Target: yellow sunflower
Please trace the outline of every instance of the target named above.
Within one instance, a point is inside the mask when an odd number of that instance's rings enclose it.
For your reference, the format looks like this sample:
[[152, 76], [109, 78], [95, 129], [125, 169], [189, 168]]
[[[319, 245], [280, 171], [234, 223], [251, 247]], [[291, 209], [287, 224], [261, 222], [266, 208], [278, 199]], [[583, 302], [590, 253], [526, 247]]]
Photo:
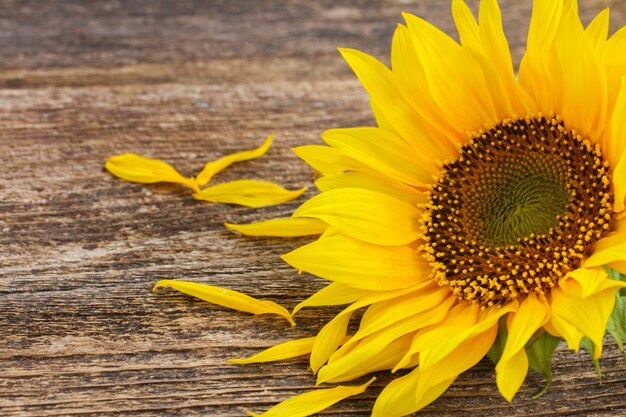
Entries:
[[[433, 401], [451, 385], [457, 376], [489, 354], [496, 360], [496, 387], [509, 402], [523, 383], [529, 367], [529, 345], [535, 343], [549, 359], [557, 341], [564, 338], [569, 349], [578, 350], [582, 340], [590, 340], [594, 359], [601, 357], [605, 329], [616, 301], [616, 291], [626, 284], [609, 276], [614, 269], [626, 275], [626, 27], [608, 39], [609, 13], [605, 9], [585, 28], [579, 19], [576, 0], [535, 0], [525, 53], [516, 76], [496, 0], [481, 1], [478, 22], [462, 0], [453, 0], [452, 9], [461, 44], [426, 21], [406, 13], [392, 40], [391, 69], [367, 54], [346, 48], [340, 51], [369, 94], [377, 126], [327, 130], [322, 137], [327, 146], [302, 146], [294, 151], [322, 175], [315, 183], [321, 192], [300, 206], [291, 217], [248, 225], [227, 225], [245, 234], [287, 236], [322, 234], [319, 239], [282, 257], [295, 268], [326, 279], [330, 284], [296, 307], [348, 305], [312, 338], [284, 343], [238, 363], [262, 362], [310, 354], [310, 365], [320, 384], [350, 381], [375, 371], [408, 369], [384, 388], [373, 407], [373, 416], [388, 417], [409, 415]], [[267, 416], [305, 416], [364, 390], [367, 385], [319, 390], [285, 401], [262, 415]], [[350, 318], [358, 309], [365, 309], [355, 334], [347, 335]]]

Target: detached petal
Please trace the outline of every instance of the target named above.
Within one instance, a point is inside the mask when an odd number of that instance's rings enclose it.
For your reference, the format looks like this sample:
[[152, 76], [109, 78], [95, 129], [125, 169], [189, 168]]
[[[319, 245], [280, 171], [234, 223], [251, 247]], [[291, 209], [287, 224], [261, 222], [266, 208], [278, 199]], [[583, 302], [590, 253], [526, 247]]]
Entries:
[[285, 342], [271, 347], [245, 359], [229, 359], [228, 361], [235, 364], [241, 364], [260, 363], [278, 361], [290, 359], [311, 353], [313, 346], [316, 337], [309, 337]]
[[256, 315], [261, 314], [275, 314], [287, 319], [292, 326], [296, 326], [289, 312], [281, 306], [271, 301], [265, 300], [258, 300], [242, 293], [224, 288], [205, 284], [184, 281], [170, 280], [159, 280], [152, 289], [153, 293], [159, 287], [167, 286], [183, 293], [217, 305], [236, 310], [251, 313]]
[[318, 219], [301, 217], [303, 218], [285, 218], [275, 219], [247, 224], [238, 224], [224, 223], [226, 227], [248, 236], [265, 236], [288, 237], [315, 235], [321, 235], [328, 228], [328, 224]]
[[141, 183], [145, 184], [163, 182], [177, 183], [192, 188], [195, 192], [199, 191], [198, 184], [191, 178], [187, 178], [183, 176], [170, 165], [163, 161], [130, 153], [110, 157], [105, 164], [105, 168], [114, 175], [126, 181]]
[[236, 204], [251, 207], [259, 207], [283, 203], [294, 199], [298, 197], [307, 190], [307, 187], [293, 191], [289, 191], [273, 183], [253, 180], [236, 180], [211, 186], [193, 194], [194, 199], [218, 203], [225, 203]]
[[253, 417], [306, 417], [321, 411], [346, 398], [360, 394], [365, 391], [370, 384], [376, 380], [373, 378], [366, 383], [360, 386], [353, 387], [349, 386], [338, 386], [334, 388], [326, 389], [321, 389], [305, 393], [286, 400], [278, 404], [262, 414], [256, 414], [248, 411], [247, 413]]
[[257, 158], [263, 155], [270, 147], [273, 141], [272, 135], [267, 137], [262, 145], [256, 149], [239, 152], [225, 156], [215, 161], [208, 162], [196, 178], [197, 183], [201, 186], [207, 185], [213, 176], [221, 171], [233, 163]]

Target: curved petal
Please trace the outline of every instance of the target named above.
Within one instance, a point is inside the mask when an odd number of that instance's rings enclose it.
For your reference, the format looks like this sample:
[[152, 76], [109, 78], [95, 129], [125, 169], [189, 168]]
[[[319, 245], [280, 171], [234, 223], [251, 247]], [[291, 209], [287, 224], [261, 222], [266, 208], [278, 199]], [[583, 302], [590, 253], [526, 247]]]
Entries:
[[328, 285], [294, 307], [292, 314], [293, 316], [300, 310], [305, 307], [318, 306], [329, 306], [349, 304], [361, 299], [370, 293], [370, 291], [356, 288], [350, 286], [339, 282], [333, 282]]
[[601, 69], [574, 8], [570, 8], [569, 12], [565, 12], [561, 20], [555, 43], [561, 69], [560, 79], [562, 83], [562, 105], [559, 112], [567, 127], [572, 127], [584, 136], [596, 141], [600, 139], [606, 123], [607, 99], [606, 77]]
[[292, 217], [312, 217], [323, 221], [352, 237], [367, 242], [382, 245], [402, 245], [410, 243], [418, 239], [421, 235], [419, 220], [421, 215], [417, 208], [384, 193], [358, 188], [346, 188], [328, 191], [317, 195], [305, 202], [293, 213]]
[[343, 188], [362, 188], [383, 193], [403, 201], [413, 206], [425, 205], [428, 201], [426, 194], [422, 191], [400, 182], [373, 172], [363, 172], [351, 171], [325, 175], [315, 181], [316, 187], [322, 192]]
[[445, 160], [456, 154], [455, 147], [449, 141], [436, 141], [430, 140], [429, 132], [421, 121], [421, 117], [407, 101], [389, 69], [373, 57], [356, 50], [339, 48], [339, 51], [355, 73], [384, 117], [402, 137], [408, 143], [425, 154], [433, 163]]
[[258, 300], [242, 293], [221, 287], [214, 286], [192, 282], [175, 280], [160, 280], [154, 286], [152, 290], [153, 292], [158, 288], [165, 286], [170, 287], [185, 294], [195, 297], [213, 304], [236, 310], [256, 314], [275, 314], [287, 319], [292, 326], [296, 324], [287, 310], [283, 307], [271, 301], [265, 300]]
[[278, 404], [262, 414], [257, 414], [247, 411], [248, 415], [255, 417], [305, 417], [319, 412], [348, 397], [360, 394], [365, 391], [370, 384], [376, 380], [373, 378], [366, 383], [360, 386], [339, 386], [328, 389], [321, 389], [305, 393], [286, 400]]
[[555, 325], [555, 327], [567, 341], [570, 348], [577, 350], [581, 335], [587, 336], [595, 344], [594, 358], [598, 359], [602, 353], [602, 342], [609, 317], [615, 304], [615, 291], [611, 289], [598, 292], [585, 298], [580, 298], [560, 288], [552, 290], [552, 306], [553, 316], [567, 325], [561, 326]]
[[523, 382], [528, 370], [528, 360], [525, 352], [524, 347], [533, 334], [549, 320], [550, 316], [550, 309], [549, 305], [538, 298], [535, 293], [530, 293], [520, 305], [517, 311], [510, 322], [509, 331], [506, 343], [500, 359], [496, 367], [496, 381], [499, 390], [505, 399], [511, 401]]
[[561, 104], [562, 86], [559, 78], [561, 71], [554, 42], [556, 33], [559, 27], [563, 10], [563, 0], [534, 0], [525, 53], [521, 61], [519, 71], [519, 83], [533, 98], [537, 104], [537, 110], [547, 115], [559, 109]]
[[454, 0], [452, 7], [453, 15], [458, 30], [462, 45], [475, 57], [483, 72], [490, 81], [487, 85], [495, 102], [501, 119], [510, 118], [516, 115], [523, 116], [536, 113], [536, 106], [528, 94], [521, 87], [517, 81], [514, 71], [508, 43], [502, 27], [502, 20], [500, 10], [495, 0], [481, 0], [479, 9], [480, 27], [476, 22], [471, 12], [463, 0]]
[[200, 200], [219, 203], [225, 203], [241, 205], [249, 207], [259, 207], [278, 204], [293, 200], [298, 197], [306, 191], [307, 187], [291, 191], [285, 189], [276, 184], [270, 182], [251, 180], [236, 180], [207, 187], [192, 195], [196, 200]]
[[431, 95], [449, 121], [453, 121], [463, 131], [473, 132], [499, 121], [498, 110], [489, 91], [485, 77], [474, 57], [446, 34], [424, 20], [412, 15], [404, 13], [420, 63], [424, 71]]
[[406, 26], [399, 24], [392, 38], [391, 53], [391, 62], [393, 73], [399, 85], [403, 86], [401, 90], [405, 95], [406, 100], [412, 105], [413, 109], [423, 117], [423, 122], [430, 135], [432, 141], [451, 141], [458, 144], [463, 143], [467, 140], [466, 132], [451, 122], [442, 114], [441, 109], [430, 94], [425, 74], [414, 47], [411, 33]]
[[328, 228], [328, 224], [318, 219], [308, 218], [285, 218], [275, 219], [246, 224], [238, 224], [224, 223], [225, 227], [239, 232], [247, 236], [265, 236], [288, 237], [315, 235], [320, 235]]
[[414, 186], [421, 186], [433, 182], [433, 176], [439, 169], [430, 161], [403, 140], [392, 133], [379, 128], [367, 127], [358, 127], [356, 128], [330, 129], [322, 134], [322, 138], [328, 145], [341, 150], [346, 154], [375, 170], [390, 177]]
[[626, 202], [626, 129], [626, 90], [626, 76], [621, 79], [621, 85], [617, 96], [613, 113], [611, 118], [610, 129], [605, 138], [602, 149], [613, 170], [613, 180], [615, 203], [614, 211], [619, 212], [624, 210]]
[[286, 360], [305, 355], [310, 353], [313, 347], [315, 337], [309, 337], [285, 342], [275, 345], [252, 356], [244, 359], [228, 359], [229, 362], [240, 365], [254, 363], [261, 363]]
[[318, 145], [307, 145], [293, 148], [292, 149], [293, 152], [315, 170], [323, 174], [331, 174], [350, 170], [365, 171], [370, 170], [367, 166], [346, 155], [343, 151], [326, 146]]
[[346, 333], [352, 313], [337, 315], [324, 326], [315, 338], [310, 357], [310, 366], [314, 374], [321, 368], [328, 359], [337, 349], [341, 344], [345, 337]]

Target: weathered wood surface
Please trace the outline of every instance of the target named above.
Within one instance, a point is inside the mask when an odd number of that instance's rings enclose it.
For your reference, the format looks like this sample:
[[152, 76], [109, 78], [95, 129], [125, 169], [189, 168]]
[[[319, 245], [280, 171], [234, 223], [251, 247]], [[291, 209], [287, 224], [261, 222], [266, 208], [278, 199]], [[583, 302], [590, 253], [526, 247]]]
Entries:
[[[315, 384], [304, 360], [244, 367], [228, 364], [226, 358], [247, 356], [280, 340], [312, 335], [331, 316], [332, 310], [303, 310], [294, 329], [281, 319], [250, 316], [207, 305], [173, 292], [150, 293], [151, 286], [161, 278], [179, 278], [220, 285], [279, 302], [289, 309], [322, 285], [318, 278], [298, 274], [277, 257], [308, 240], [249, 239], [225, 231], [222, 222], [245, 222], [288, 215], [302, 200], [261, 210], [199, 203], [176, 186], [139, 186], [116, 180], [101, 168], [107, 156], [130, 151], [167, 160], [189, 176], [195, 174], [205, 162], [230, 152], [257, 146], [268, 132], [276, 132], [276, 145], [261, 159], [240, 164], [218, 175], [218, 181], [246, 178], [269, 179], [290, 188], [312, 185], [312, 172], [288, 150], [292, 146], [320, 142], [319, 135], [326, 128], [371, 124], [367, 97], [336, 51], [337, 46], [355, 47], [387, 59], [391, 35], [402, 10], [418, 13], [453, 34], [449, 1], [326, 1], [322, 2], [218, 1], [83, 2], [78, 1], [8, 1], [0, 3], [0, 342], [0, 416], [107, 415], [174, 415], [241, 416], [246, 409], [260, 411], [285, 398], [308, 390]], [[514, 402], [506, 403], [497, 392], [491, 367], [486, 361], [467, 373], [444, 395], [420, 414], [424, 416], [626, 416], [626, 366], [618, 349], [608, 345], [602, 362], [603, 384], [599, 382], [587, 354], [558, 351], [553, 386], [542, 399], [531, 401], [543, 381], [532, 372]], [[503, 2], [503, 12], [516, 61], [522, 54], [531, 1]], [[383, 372], [371, 390], [324, 413], [329, 416], [366, 416], [387, 377]], [[612, 31], [626, 22], [626, 3], [617, 1], [584, 1], [580, 9], [586, 21], [607, 4], [612, 7]]]

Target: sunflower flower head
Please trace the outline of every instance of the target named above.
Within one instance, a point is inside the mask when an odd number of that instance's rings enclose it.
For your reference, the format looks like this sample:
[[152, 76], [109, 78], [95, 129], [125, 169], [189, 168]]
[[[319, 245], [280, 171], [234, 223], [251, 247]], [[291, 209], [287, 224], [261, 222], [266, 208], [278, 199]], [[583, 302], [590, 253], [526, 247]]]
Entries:
[[[578, 350], [581, 344], [590, 346], [594, 360], [600, 358], [607, 321], [615, 336], [626, 323], [610, 317], [617, 300], [623, 310], [624, 299], [615, 296], [626, 284], [619, 274], [626, 274], [626, 27], [608, 38], [608, 8], [584, 28], [574, 0], [535, 0], [528, 34], [527, 47], [518, 71], [514, 69], [496, 0], [481, 0], [478, 21], [462, 0], [452, 1], [452, 12], [459, 33], [460, 43], [422, 19], [407, 13], [392, 38], [391, 69], [363, 52], [339, 49], [369, 95], [377, 126], [327, 130], [322, 136], [326, 146], [302, 146], [293, 151], [322, 175], [315, 183], [320, 192], [304, 203], [290, 217], [246, 225], [226, 225], [244, 234], [281, 236], [320, 235], [317, 240], [282, 256], [291, 266], [330, 281], [327, 286], [295, 307], [347, 306], [311, 338], [283, 343], [237, 363], [265, 362], [308, 354], [318, 383], [341, 383], [378, 371], [407, 369], [383, 388], [373, 408], [373, 417], [392, 417], [412, 414], [438, 398], [460, 374], [488, 355], [494, 359], [497, 387], [506, 400], [513, 400], [530, 367], [542, 371], [548, 379], [550, 370], [537, 364], [550, 360], [557, 342], [564, 338], [569, 349]], [[322, 397], [327, 405], [366, 389], [362, 387], [320, 390], [290, 399], [265, 412], [263, 416], [305, 416], [319, 411]], [[355, 333], [347, 334], [356, 311], [364, 310]]]

